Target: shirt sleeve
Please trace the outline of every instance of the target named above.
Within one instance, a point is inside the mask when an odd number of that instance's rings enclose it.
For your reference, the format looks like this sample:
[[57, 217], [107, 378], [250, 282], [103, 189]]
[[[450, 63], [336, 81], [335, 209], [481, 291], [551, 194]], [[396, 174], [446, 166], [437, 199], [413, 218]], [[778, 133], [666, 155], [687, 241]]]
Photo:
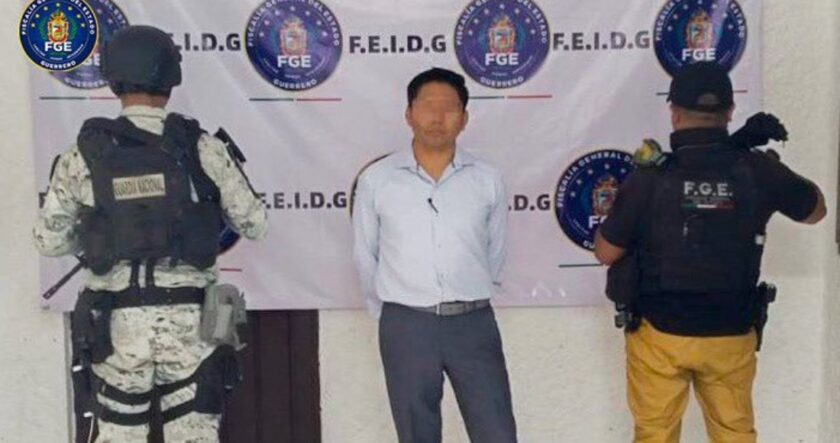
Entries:
[[622, 184], [615, 201], [606, 219], [600, 226], [601, 235], [611, 244], [620, 248], [629, 249], [638, 238], [649, 195], [648, 195], [646, 183], [650, 181], [650, 172], [638, 170], [630, 174]]
[[264, 204], [261, 200], [253, 191], [245, 175], [229, 154], [225, 145], [221, 140], [206, 134], [199, 140], [199, 155], [201, 164], [205, 172], [220, 190], [221, 204], [225, 220], [233, 230], [250, 239], [258, 239], [264, 237], [268, 227], [267, 212]]
[[79, 212], [82, 206], [81, 202], [82, 185], [85, 180], [89, 180], [90, 174], [78, 150], [74, 148], [59, 156], [56, 161], [45, 198], [33, 230], [34, 243], [39, 252], [46, 256], [58, 256], [78, 253], [81, 250], [76, 228], [79, 220]]
[[759, 158], [759, 180], [764, 181], [768, 197], [771, 211], [778, 211], [795, 221], [805, 220], [814, 210], [818, 202], [818, 194], [811, 182], [794, 172], [781, 162], [768, 158]]
[[494, 181], [494, 196], [495, 200], [490, 213], [488, 221], [488, 261], [493, 282], [497, 286], [501, 285], [502, 278], [502, 274], [507, 252], [508, 230], [508, 208], [506, 187], [502, 177], [499, 173]]
[[353, 252], [354, 260], [360, 280], [362, 292], [364, 296], [368, 311], [372, 317], [379, 318], [383, 304], [375, 292], [375, 275], [378, 264], [379, 250], [379, 217], [375, 210], [374, 190], [367, 173], [363, 173], [358, 180], [353, 201], [352, 221], [354, 234], [354, 245]]

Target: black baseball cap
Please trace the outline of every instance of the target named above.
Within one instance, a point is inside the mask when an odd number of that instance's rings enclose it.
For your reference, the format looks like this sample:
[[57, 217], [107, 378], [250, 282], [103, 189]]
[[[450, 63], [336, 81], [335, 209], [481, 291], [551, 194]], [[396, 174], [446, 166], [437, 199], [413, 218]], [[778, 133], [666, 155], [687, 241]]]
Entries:
[[683, 66], [677, 71], [672, 80], [668, 97], [668, 101], [677, 106], [694, 111], [705, 112], [717, 112], [729, 109], [734, 104], [732, 83], [726, 69], [713, 62], [700, 62]]

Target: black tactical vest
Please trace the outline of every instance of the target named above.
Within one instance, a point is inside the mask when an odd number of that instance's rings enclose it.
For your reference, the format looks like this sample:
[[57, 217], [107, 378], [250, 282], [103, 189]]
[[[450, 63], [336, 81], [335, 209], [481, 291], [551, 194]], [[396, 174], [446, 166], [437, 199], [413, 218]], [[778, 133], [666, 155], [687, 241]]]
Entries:
[[665, 165], [658, 168], [649, 213], [648, 231], [641, 247], [642, 293], [751, 293], [757, 284], [764, 239], [764, 225], [758, 213], [758, 190], [753, 171], [747, 159], [748, 153], [721, 146], [689, 147], [677, 150]]
[[218, 251], [218, 237], [222, 223], [218, 188], [204, 172], [199, 161], [197, 144], [202, 132], [197, 122], [175, 114], [168, 114], [162, 136], [139, 129], [126, 118], [110, 119], [96, 118], [85, 121], [78, 138], [79, 149], [90, 171], [95, 205], [81, 213], [80, 239], [88, 267], [97, 275], [105, 274], [120, 260], [131, 260], [134, 282], [138, 265], [143, 262], [147, 268], [147, 282], [156, 261], [169, 256], [176, 265], [180, 260], [201, 270], [214, 265]]

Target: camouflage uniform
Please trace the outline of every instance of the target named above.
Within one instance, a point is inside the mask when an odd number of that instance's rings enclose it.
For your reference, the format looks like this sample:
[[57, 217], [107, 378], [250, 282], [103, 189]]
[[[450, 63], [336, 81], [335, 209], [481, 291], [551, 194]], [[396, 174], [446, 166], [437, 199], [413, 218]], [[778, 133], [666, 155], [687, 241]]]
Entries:
[[[190, 378], [202, 363], [214, 352], [214, 346], [200, 340], [198, 333], [201, 307], [196, 304], [180, 304], [122, 308], [112, 311], [111, 333], [114, 352], [102, 363], [93, 365], [93, 372], [108, 385], [130, 394], [149, 393], [155, 385], [167, 385]], [[94, 203], [90, 172], [78, 149], [75, 147], [59, 156], [34, 233], [35, 243], [41, 253], [48, 256], [71, 254], [81, 251], [76, 230], [79, 211], [84, 206], [92, 207]], [[237, 232], [248, 238], [261, 238], [267, 230], [267, 215], [264, 205], [252, 192], [246, 180], [220, 140], [205, 134], [197, 142], [201, 165], [207, 175], [219, 188], [225, 221]], [[163, 424], [166, 442], [217, 442], [220, 414], [202, 414], [193, 410]], [[216, 267], [200, 270], [182, 262], [172, 265], [168, 259], [162, 259], [154, 267], [154, 284], [159, 287], [206, 287], [216, 282], [218, 275]], [[117, 292], [129, 288], [131, 267], [127, 260], [117, 263], [105, 276], [88, 273], [85, 287], [94, 290]], [[148, 423], [129, 426], [111, 423], [100, 418], [98, 442], [126, 443], [147, 441]], [[133, 105], [120, 113], [141, 129], [161, 135], [167, 112], [160, 108]], [[190, 383], [161, 398], [161, 408], [165, 419], [168, 409], [189, 407], [196, 394], [196, 383]], [[124, 414], [138, 414], [149, 410], [150, 403], [126, 404], [99, 393], [96, 398], [104, 410]], [[144, 279], [139, 279], [140, 286], [144, 286]], [[141, 268], [140, 275], [145, 275], [145, 270]]]

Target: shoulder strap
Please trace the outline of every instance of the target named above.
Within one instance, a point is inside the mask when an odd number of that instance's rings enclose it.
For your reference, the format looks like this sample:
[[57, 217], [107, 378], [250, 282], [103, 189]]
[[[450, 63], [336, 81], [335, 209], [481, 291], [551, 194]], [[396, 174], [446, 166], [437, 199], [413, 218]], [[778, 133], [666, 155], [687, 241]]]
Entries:
[[82, 126], [81, 133], [90, 131], [105, 132], [118, 137], [127, 139], [149, 145], [154, 145], [159, 144], [163, 141], [161, 136], [137, 127], [127, 117], [119, 117], [115, 119], [111, 119], [98, 117], [86, 120]]
[[746, 205], [745, 211], [749, 219], [748, 222], [756, 234], [760, 234], [764, 227], [758, 226], [759, 220], [759, 187], [756, 178], [754, 168], [750, 163], [748, 154], [745, 152], [731, 167], [730, 172], [735, 179], [742, 184], [741, 192], [745, 193], [746, 198], [740, 199], [736, 194], [736, 199], [741, 200], [740, 203]]
[[118, 140], [125, 141], [133, 144], [160, 145], [163, 140], [162, 136], [140, 129], [124, 117], [113, 119], [99, 117], [85, 120], [77, 139], [77, 143], [89, 168], [100, 159], [105, 148], [116, 146]]
[[170, 113], [164, 123], [163, 149], [172, 155], [178, 160], [182, 161], [192, 181], [200, 201], [220, 202], [220, 193], [217, 186], [206, 173], [201, 165], [198, 150], [198, 142], [204, 132], [196, 120], [190, 119], [176, 113]]

